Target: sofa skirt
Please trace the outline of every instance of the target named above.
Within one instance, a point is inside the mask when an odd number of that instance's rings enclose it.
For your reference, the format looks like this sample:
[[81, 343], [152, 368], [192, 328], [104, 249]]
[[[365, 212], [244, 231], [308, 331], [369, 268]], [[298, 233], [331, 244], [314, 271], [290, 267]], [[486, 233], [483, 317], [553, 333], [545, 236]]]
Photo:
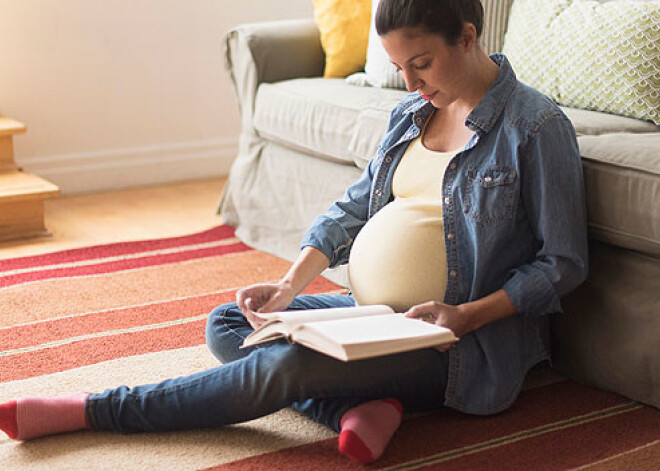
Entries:
[[660, 259], [613, 246], [590, 241], [590, 273], [586, 282], [563, 300], [564, 313], [553, 317], [553, 366], [567, 376], [582, 382], [622, 394], [638, 401], [660, 407]]

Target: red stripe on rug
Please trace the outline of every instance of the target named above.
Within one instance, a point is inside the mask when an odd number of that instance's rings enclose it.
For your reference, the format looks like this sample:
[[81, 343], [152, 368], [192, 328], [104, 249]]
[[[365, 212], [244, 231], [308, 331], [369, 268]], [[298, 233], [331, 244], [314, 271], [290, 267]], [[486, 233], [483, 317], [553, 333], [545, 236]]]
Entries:
[[[235, 300], [236, 290], [232, 289], [224, 292], [192, 296], [184, 299], [166, 300], [146, 305], [106, 310], [101, 312], [44, 321], [2, 329], [0, 329], [0, 352], [33, 346], [74, 337], [165, 322], [197, 316], [211, 311], [215, 307]], [[303, 294], [321, 293], [341, 289], [338, 285], [322, 277], [318, 277], [304, 289]]]
[[44, 270], [0, 277], [0, 288], [12, 285], [48, 279], [103, 274], [127, 270], [167, 264], [208, 257], [249, 251], [254, 249], [240, 242], [234, 244], [159, 255], [81, 266]]
[[118, 358], [195, 346], [205, 344], [205, 328], [206, 320], [202, 319], [178, 325], [83, 340], [47, 349], [0, 357], [0, 382], [19, 380], [72, 369]]
[[[382, 458], [371, 466], [375, 469], [390, 467], [484, 442], [515, 433], [626, 403], [630, 401], [614, 394], [589, 388], [572, 382], [564, 382], [524, 391], [512, 408], [503, 413], [486, 417], [468, 415], [449, 410], [417, 417], [405, 420]], [[337, 453], [337, 439], [329, 439], [261, 455], [209, 468], [215, 471], [249, 469], [254, 471], [276, 469], [304, 469], [308, 471], [325, 469], [342, 470], [363, 469]], [[468, 467], [464, 469], [479, 469]]]
[[[118, 358], [200, 345], [205, 343], [205, 330], [206, 318], [168, 327], [153, 328], [142, 331], [117, 334], [76, 341], [58, 346], [0, 357], [0, 382], [24, 379], [67, 370]], [[314, 294], [328, 291], [328, 282], [336, 288], [337, 286], [321, 278], [309, 285], [302, 293], [307, 294]], [[196, 315], [205, 314], [217, 305], [208, 299], [202, 301], [207, 309]], [[222, 293], [221, 299], [232, 300], [235, 293]], [[181, 317], [174, 317], [173, 320], [195, 317], [188, 314]], [[98, 331], [93, 328], [92, 333], [101, 333], [107, 331], [107, 327]], [[60, 321], [75, 321], [76, 318], [65, 318]], [[147, 325], [139, 322], [128, 327]], [[74, 336], [67, 332], [63, 340]], [[162, 317], [156, 322], [167, 322]], [[177, 304], [173, 303], [170, 307], [178, 308]], [[129, 311], [128, 317], [136, 319]], [[85, 334], [81, 330], [77, 335]], [[119, 320], [119, 324], [125, 321]]]
[[197, 316], [206, 313], [218, 305], [233, 301], [235, 297], [235, 289], [224, 293], [205, 295], [179, 300], [161, 302], [149, 305], [109, 310], [104, 312], [31, 324], [0, 330], [0, 351], [11, 350], [33, 346], [74, 337], [165, 322]]
[[554, 431], [451, 460], [413, 469], [428, 471], [432, 470], [457, 471], [468, 469], [477, 469], [481, 471], [498, 471], [502, 469], [509, 471], [548, 471], [563, 470], [581, 466], [610, 457], [652, 442], [660, 438], [660, 412], [648, 407], [644, 407], [616, 415]]
[[64, 263], [68, 263], [98, 258], [133, 254], [142, 252], [203, 243], [234, 237], [236, 229], [227, 225], [222, 225], [206, 231], [184, 236], [150, 240], [126, 242], [66, 250], [42, 255], [16, 258], [0, 261], [0, 272], [5, 271]]

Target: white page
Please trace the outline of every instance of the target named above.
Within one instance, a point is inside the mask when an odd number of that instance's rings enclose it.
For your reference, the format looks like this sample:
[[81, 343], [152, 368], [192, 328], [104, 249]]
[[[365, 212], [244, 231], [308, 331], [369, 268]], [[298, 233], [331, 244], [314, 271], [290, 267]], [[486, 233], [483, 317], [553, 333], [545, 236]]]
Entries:
[[342, 319], [356, 317], [379, 315], [395, 312], [391, 308], [385, 305], [368, 305], [364, 306], [354, 306], [342, 308], [317, 309], [264, 313], [258, 313], [257, 315], [267, 321], [274, 319], [280, 320], [290, 329], [302, 323], [307, 323], [319, 321], [326, 321], [332, 319]]
[[380, 342], [428, 336], [437, 336], [442, 339], [439, 344], [455, 340], [455, 336], [449, 329], [416, 319], [407, 318], [400, 314], [386, 314], [386, 315], [348, 319], [329, 320], [312, 324], [305, 324], [298, 327], [300, 329], [308, 329], [313, 330], [335, 343], [342, 345], [348, 345], [361, 343]]

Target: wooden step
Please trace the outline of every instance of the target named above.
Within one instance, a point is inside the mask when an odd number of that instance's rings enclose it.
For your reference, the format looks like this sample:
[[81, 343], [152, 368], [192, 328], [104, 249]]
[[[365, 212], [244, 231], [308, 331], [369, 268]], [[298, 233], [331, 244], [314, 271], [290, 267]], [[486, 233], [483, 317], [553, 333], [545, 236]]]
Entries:
[[44, 224], [44, 200], [59, 194], [59, 187], [33, 174], [16, 170], [16, 171], [0, 172], [0, 240], [5, 240], [40, 236], [48, 234]]
[[0, 203], [5, 203], [15, 201], [23, 201], [36, 199], [41, 200], [59, 195], [59, 188], [55, 185], [37, 176], [27, 172], [19, 171], [0, 172]]
[[13, 135], [26, 132], [27, 128], [24, 124], [9, 118], [0, 115], [0, 172], [16, 170], [17, 167], [14, 161], [13, 142]]
[[9, 118], [0, 115], [0, 136], [11, 135], [22, 133], [26, 132], [27, 128], [25, 124]]

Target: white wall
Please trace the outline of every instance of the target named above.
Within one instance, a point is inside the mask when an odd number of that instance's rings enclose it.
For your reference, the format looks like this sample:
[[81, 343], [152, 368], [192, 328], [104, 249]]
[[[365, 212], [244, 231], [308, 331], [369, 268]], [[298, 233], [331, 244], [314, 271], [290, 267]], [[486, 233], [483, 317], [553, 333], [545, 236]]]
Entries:
[[26, 123], [28, 134], [15, 137], [15, 154], [19, 165], [60, 185], [65, 193], [84, 192], [227, 174], [236, 152], [239, 127], [238, 111], [222, 57], [223, 32], [240, 23], [312, 16], [312, 0], [0, 0], [0, 113]]

